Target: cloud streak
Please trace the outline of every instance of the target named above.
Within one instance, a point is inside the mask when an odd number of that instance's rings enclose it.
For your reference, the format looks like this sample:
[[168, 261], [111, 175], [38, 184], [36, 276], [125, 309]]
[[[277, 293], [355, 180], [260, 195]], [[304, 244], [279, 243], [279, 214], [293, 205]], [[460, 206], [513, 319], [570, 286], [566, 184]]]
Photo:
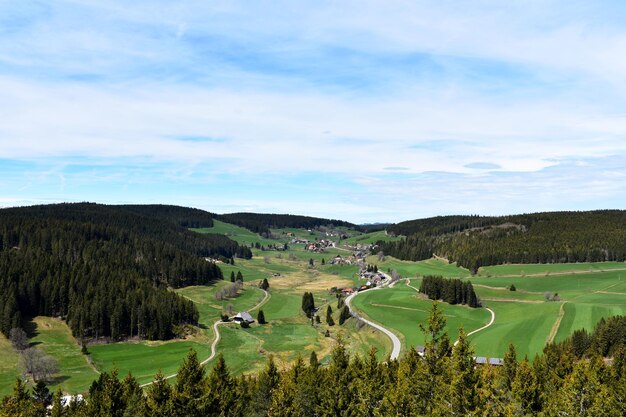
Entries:
[[[147, 3], [81, 1], [27, 2], [0, 5], [0, 113], [0, 157], [8, 163], [0, 165], [0, 191], [15, 201], [81, 200], [154, 202], [159, 197], [216, 211], [216, 207], [267, 207], [359, 221], [381, 221], [452, 212], [495, 213], [593, 207], [624, 207], [626, 190], [622, 187], [626, 156], [626, 56], [625, 6], [615, 2], [591, 5], [587, 2], [506, 3], [476, 2], [461, 14], [458, 2], [395, 2], [393, 6], [376, 2], [257, 2], [232, 2], [218, 6], [205, 2]], [[215, 194], [240, 203], [215, 203]], [[156, 192], [155, 183], [166, 189], [164, 194]], [[296, 186], [304, 180], [306, 191]]]

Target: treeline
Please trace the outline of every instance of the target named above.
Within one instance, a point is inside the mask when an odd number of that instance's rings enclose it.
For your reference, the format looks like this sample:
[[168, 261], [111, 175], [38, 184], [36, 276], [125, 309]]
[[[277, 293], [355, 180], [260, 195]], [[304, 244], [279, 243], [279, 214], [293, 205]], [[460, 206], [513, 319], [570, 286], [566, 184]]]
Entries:
[[193, 303], [167, 290], [184, 286], [207, 284], [223, 278], [221, 270], [213, 263], [205, 261], [202, 256], [231, 257], [238, 254], [249, 255], [249, 250], [223, 236], [210, 236], [193, 233], [172, 222], [143, 216], [121, 207], [81, 203], [6, 209], [0, 211], [0, 330], [6, 335], [12, 328], [21, 327], [23, 318], [39, 315], [59, 316], [65, 319], [76, 337], [92, 338], [107, 337], [118, 339], [136, 336], [149, 339], [167, 339], [175, 336], [177, 326], [197, 323], [198, 313]]
[[462, 304], [474, 308], [480, 307], [480, 303], [471, 283], [471, 282], [458, 279], [443, 278], [442, 276], [424, 276], [422, 279], [419, 292], [427, 295], [430, 300], [441, 300], [450, 304]]
[[438, 216], [429, 218], [406, 221], [391, 225], [387, 227], [388, 233], [398, 236], [409, 236], [418, 233], [430, 236], [458, 232], [473, 228], [489, 226], [495, 224], [508, 222], [507, 217], [496, 217], [472, 215], [453, 215], [451, 216]]
[[343, 226], [351, 228], [356, 228], [354, 224], [345, 221], [319, 218], [306, 216], [285, 214], [271, 214], [249, 213], [233, 213], [220, 215], [216, 219], [239, 226], [260, 234], [270, 234], [270, 228], [297, 228], [310, 229], [319, 226], [329, 225], [338, 226]]
[[443, 257], [475, 272], [482, 266], [510, 263], [556, 263], [581, 262], [626, 261], [626, 211], [604, 210], [587, 212], [561, 212], [532, 214], [502, 217], [485, 217], [457, 216], [428, 219], [396, 225], [405, 233], [414, 232], [405, 239], [397, 242], [379, 242], [384, 253], [404, 260], [420, 260], [427, 259], [435, 255]]
[[121, 205], [116, 207], [124, 209], [146, 217], [154, 218], [171, 222], [185, 228], [208, 228], [213, 226], [213, 219], [217, 215], [200, 209], [168, 205]]
[[620, 348], [626, 345], [626, 316], [614, 316], [607, 318], [602, 318], [596, 325], [591, 334], [584, 329], [576, 330], [569, 338], [562, 342], [564, 349], [571, 349], [575, 355], [579, 358], [586, 356], [600, 355], [605, 357], [615, 355]]
[[[401, 360], [377, 361], [374, 348], [366, 358], [349, 355], [343, 343], [338, 341], [326, 366], [321, 366], [314, 352], [306, 362], [300, 356], [289, 369], [280, 370], [271, 357], [265, 369], [257, 375], [233, 376], [221, 356], [208, 373], [200, 364], [195, 352], [191, 351], [179, 369], [176, 382], [171, 386], [160, 372], [143, 393], [135, 379], [129, 375], [120, 382], [116, 372], [102, 374], [92, 385], [85, 401], [66, 408], [60, 414], [60, 391], [54, 396], [51, 416], [83, 416], [221, 416], [238, 417], [261, 416], [281, 417], [336, 416], [488, 416], [493, 417], [516, 416], [570, 416], [589, 417], [626, 415], [626, 348], [617, 349], [611, 366], [598, 356], [578, 361], [570, 351], [551, 345], [547, 346], [543, 355], [519, 360], [513, 347], [504, 353], [504, 366], [476, 365], [473, 350], [463, 332], [454, 347], [445, 331], [445, 317], [435, 306], [423, 330], [426, 339], [424, 357], [411, 348]], [[0, 416], [46, 416], [41, 395], [28, 392], [18, 378], [13, 394], [4, 398], [0, 406]]]

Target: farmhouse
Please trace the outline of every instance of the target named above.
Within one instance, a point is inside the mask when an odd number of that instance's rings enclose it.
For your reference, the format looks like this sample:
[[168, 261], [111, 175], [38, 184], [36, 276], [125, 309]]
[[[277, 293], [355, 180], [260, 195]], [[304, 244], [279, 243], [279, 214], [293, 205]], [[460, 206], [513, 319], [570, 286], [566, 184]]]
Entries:
[[343, 295], [349, 295], [355, 292], [353, 288], [345, 288], [341, 290], [341, 291]]
[[248, 323], [252, 323], [255, 321], [251, 315], [246, 311], [242, 311], [237, 314], [233, 319], [233, 321], [240, 323], [244, 322]]

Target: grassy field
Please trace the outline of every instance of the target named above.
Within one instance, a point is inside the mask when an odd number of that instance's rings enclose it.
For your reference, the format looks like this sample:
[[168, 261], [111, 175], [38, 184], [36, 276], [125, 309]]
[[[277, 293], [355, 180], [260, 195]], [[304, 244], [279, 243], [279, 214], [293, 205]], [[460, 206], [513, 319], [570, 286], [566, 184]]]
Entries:
[[614, 270], [622, 270], [626, 271], [626, 263], [622, 262], [602, 262], [598, 263], [579, 263], [557, 264], [512, 264], [482, 267], [478, 271], [478, 276], [496, 276], [519, 275], [535, 275], [558, 274], [577, 272], [600, 272]]
[[168, 342], [132, 342], [97, 345], [89, 346], [89, 351], [97, 368], [102, 371], [109, 371], [116, 367], [121, 377], [130, 372], [136, 377], [140, 384], [150, 382], [159, 369], [167, 376], [176, 372], [190, 348], [194, 348], [198, 353], [200, 359], [208, 358], [210, 347], [208, 343], [200, 343], [193, 341], [172, 341]]
[[[425, 299], [414, 290], [403, 283], [399, 283], [392, 289], [365, 292], [354, 298], [353, 305], [358, 311], [372, 320], [382, 324], [396, 333], [402, 339], [403, 347], [424, 345], [424, 337], [419, 328], [420, 323], [425, 324], [432, 305], [432, 301]], [[464, 306], [453, 306], [441, 302], [440, 306], [447, 320], [447, 329], [452, 339], [456, 338], [459, 327], [463, 326], [466, 332], [468, 332], [483, 326], [489, 321], [490, 315], [485, 309], [474, 309]]]
[[495, 311], [496, 319], [492, 326], [470, 337], [471, 343], [475, 345], [476, 355], [502, 358], [508, 347], [509, 343], [514, 343], [519, 356], [528, 355], [530, 359], [537, 353], [541, 352], [547, 340], [553, 325], [558, 315], [560, 303], [552, 302], [546, 302], [537, 304], [509, 302], [488, 302], [487, 306]]
[[[97, 378], [98, 374], [94, 367], [88, 363], [86, 356], [81, 353], [80, 347], [72, 336], [69, 327], [61, 320], [54, 318], [40, 316], [33, 319], [29, 326], [32, 330], [31, 346], [35, 346], [57, 359], [60, 371], [48, 385], [53, 392], [59, 386], [63, 391], [72, 393], [83, 392], [88, 388], [93, 380]], [[0, 395], [5, 395], [11, 392], [16, 376], [21, 375], [18, 365], [19, 357], [7, 339], [2, 336], [0, 340], [0, 348], [2, 352], [0, 363]]]
[[244, 228], [217, 220], [213, 220], [214, 224], [212, 228], [194, 228], [190, 230], [200, 233], [204, 233], [223, 234], [240, 243], [248, 245], [258, 243], [261, 245], [273, 244], [278, 243], [274, 240], [263, 238], [259, 235]]
[[402, 238], [394, 236], [387, 235], [384, 231], [377, 231], [355, 236], [345, 239], [341, 241], [342, 245], [370, 244], [373, 244], [379, 241], [389, 242], [401, 240]]
[[13, 348], [9, 340], [4, 335], [0, 333], [0, 350], [2, 353], [0, 356], [0, 398], [12, 392], [12, 387], [15, 382], [16, 377], [21, 376], [17, 365], [19, 361], [19, 356]]
[[386, 256], [384, 261], [379, 261], [377, 256], [369, 256], [366, 261], [371, 264], [376, 264], [382, 270], [386, 271], [389, 269], [395, 270], [404, 277], [412, 277], [428, 275], [440, 275], [446, 277], [469, 277], [470, 273], [467, 269], [458, 267], [456, 264], [451, 264], [444, 260], [435, 258], [416, 262], [399, 260], [393, 257]]

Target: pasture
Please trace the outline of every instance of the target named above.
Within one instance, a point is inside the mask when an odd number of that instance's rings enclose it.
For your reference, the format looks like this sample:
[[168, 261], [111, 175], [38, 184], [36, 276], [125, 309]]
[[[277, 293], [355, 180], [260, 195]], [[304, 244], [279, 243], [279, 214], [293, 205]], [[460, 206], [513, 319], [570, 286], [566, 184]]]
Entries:
[[[396, 333], [403, 343], [404, 349], [411, 346], [424, 345], [424, 334], [420, 331], [419, 324], [426, 325], [428, 316], [433, 302], [423, 297], [412, 288], [401, 282], [393, 288], [365, 292], [355, 297], [352, 303], [357, 311], [371, 320], [381, 324]], [[456, 340], [459, 328], [463, 326], [466, 333], [479, 328], [487, 324], [491, 316], [485, 309], [473, 309], [465, 306], [451, 305], [439, 303], [447, 322], [446, 328], [452, 340]]]

